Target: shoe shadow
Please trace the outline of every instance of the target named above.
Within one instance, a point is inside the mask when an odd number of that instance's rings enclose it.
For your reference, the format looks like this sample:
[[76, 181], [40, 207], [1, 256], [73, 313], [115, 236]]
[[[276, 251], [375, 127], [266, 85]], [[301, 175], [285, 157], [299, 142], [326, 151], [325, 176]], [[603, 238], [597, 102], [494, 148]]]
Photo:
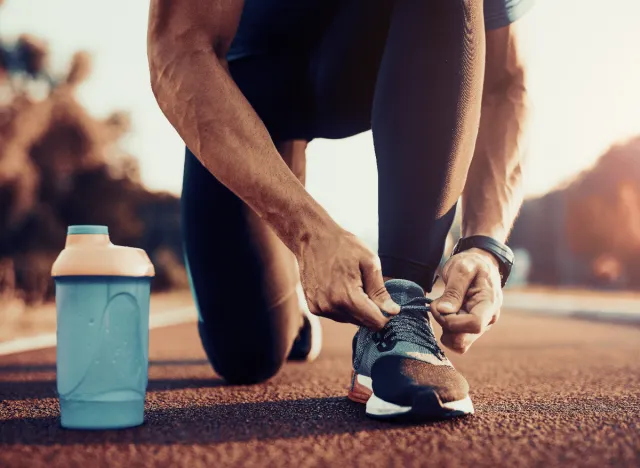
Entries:
[[23, 445], [48, 446], [52, 445], [135, 444], [171, 445], [176, 444], [204, 444], [258, 440], [288, 439], [316, 435], [353, 433], [390, 428], [389, 424], [371, 420], [365, 417], [363, 407], [342, 397], [328, 397], [268, 402], [224, 404], [202, 406], [193, 405], [177, 408], [148, 408], [145, 415], [145, 424], [139, 427], [114, 431], [75, 431], [63, 429], [60, 425], [58, 417], [12, 419], [4, 421], [0, 428], [0, 446]]

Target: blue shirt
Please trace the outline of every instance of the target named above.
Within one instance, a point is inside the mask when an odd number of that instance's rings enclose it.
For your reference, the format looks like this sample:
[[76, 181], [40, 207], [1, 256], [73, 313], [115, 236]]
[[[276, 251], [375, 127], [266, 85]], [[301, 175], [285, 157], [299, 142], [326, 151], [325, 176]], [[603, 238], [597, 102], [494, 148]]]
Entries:
[[[227, 59], [231, 60], [275, 50], [290, 49], [301, 51], [307, 50], [307, 43], [313, 42], [318, 33], [324, 29], [333, 12], [342, 0], [245, 0], [244, 8], [237, 33], [227, 55]], [[535, 0], [484, 0], [484, 14], [486, 30], [498, 29], [514, 22], [524, 15], [533, 5]]]
[[535, 0], [484, 0], [484, 6], [485, 28], [488, 30], [496, 29], [507, 26], [522, 17], [533, 5]]

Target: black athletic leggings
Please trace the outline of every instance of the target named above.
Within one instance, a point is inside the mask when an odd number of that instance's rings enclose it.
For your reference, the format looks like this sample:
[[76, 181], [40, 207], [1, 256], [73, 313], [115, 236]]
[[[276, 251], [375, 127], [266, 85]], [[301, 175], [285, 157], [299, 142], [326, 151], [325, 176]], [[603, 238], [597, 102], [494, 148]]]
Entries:
[[[237, 39], [243, 47], [254, 41], [256, 52], [229, 61], [231, 75], [268, 129], [276, 145], [295, 139], [342, 138], [372, 129], [378, 168], [379, 198], [379, 251], [384, 275], [413, 280], [430, 291], [470, 163], [478, 125], [484, 63], [484, 30], [481, 0], [362, 0], [322, 1], [291, 26], [283, 25], [285, 11], [276, 9], [270, 19], [266, 1], [247, 0]], [[200, 316], [199, 327], [203, 345], [216, 371], [231, 382], [255, 382], [272, 376], [283, 364], [301, 321], [295, 290], [298, 278], [290, 253], [253, 212], [201, 165], [194, 155], [187, 149], [182, 200], [183, 236], [192, 285]], [[268, 47], [275, 34], [280, 47]], [[285, 0], [270, 0], [275, 5]]]

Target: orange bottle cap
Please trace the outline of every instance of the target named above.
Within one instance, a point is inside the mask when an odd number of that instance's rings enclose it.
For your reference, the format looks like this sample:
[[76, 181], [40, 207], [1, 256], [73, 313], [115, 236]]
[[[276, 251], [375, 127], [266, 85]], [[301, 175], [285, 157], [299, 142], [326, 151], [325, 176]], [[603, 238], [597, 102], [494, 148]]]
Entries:
[[65, 248], [59, 255], [52, 267], [52, 277], [71, 276], [114, 276], [137, 277], [154, 277], [155, 273], [153, 265], [144, 250], [136, 248], [113, 245], [110, 240], [107, 226], [87, 225], [69, 226]]

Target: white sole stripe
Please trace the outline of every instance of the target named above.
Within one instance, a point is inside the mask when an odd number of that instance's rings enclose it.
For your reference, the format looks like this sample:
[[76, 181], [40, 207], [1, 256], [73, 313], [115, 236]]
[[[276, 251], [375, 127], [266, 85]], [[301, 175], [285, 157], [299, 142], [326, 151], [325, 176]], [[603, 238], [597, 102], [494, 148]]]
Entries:
[[466, 414], [474, 414], [474, 408], [471, 400], [469, 396], [467, 397], [461, 400], [444, 403], [441, 405], [445, 408], [454, 411], [462, 412]]
[[359, 374], [357, 374], [357, 381], [368, 389], [372, 391], [372, 381], [371, 377], [369, 377]]
[[379, 398], [373, 393], [367, 402], [366, 407], [366, 413], [373, 415], [380, 416], [400, 415], [411, 411], [412, 407], [410, 406], [402, 406], [387, 402]]

